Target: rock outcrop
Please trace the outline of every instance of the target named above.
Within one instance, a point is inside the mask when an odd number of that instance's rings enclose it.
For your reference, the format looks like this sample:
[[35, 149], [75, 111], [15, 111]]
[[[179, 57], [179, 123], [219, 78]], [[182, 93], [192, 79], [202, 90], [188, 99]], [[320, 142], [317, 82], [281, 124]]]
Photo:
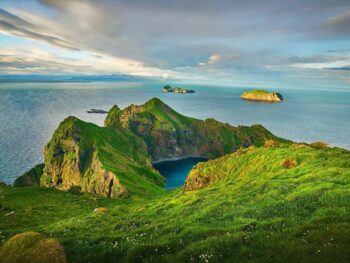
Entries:
[[279, 102], [283, 101], [283, 96], [279, 93], [274, 92], [270, 93], [266, 91], [262, 90], [254, 90], [252, 91], [244, 92], [241, 96], [242, 99], [249, 100], [257, 101], [274, 102]]
[[178, 87], [174, 87], [174, 88], [168, 85], [163, 87], [163, 92], [167, 92], [182, 93], [195, 93], [195, 91], [191, 89], [182, 88]]
[[40, 184], [40, 179], [43, 173], [44, 165], [45, 164], [38, 164], [27, 172], [25, 173], [21, 176], [16, 178], [14, 182], [13, 186], [18, 187], [35, 186], [39, 186]]
[[[44, 156], [45, 158], [45, 166], [41, 180], [41, 185], [51, 187], [55, 187], [62, 190], [69, 190], [71, 187], [80, 186], [82, 192], [89, 192], [109, 197], [127, 197], [136, 192], [144, 192], [146, 193], [154, 188], [160, 188], [164, 183], [163, 177], [153, 169], [147, 154], [147, 150], [143, 141], [126, 130], [122, 129], [117, 132], [102, 128], [90, 123], [86, 123], [74, 117], [70, 117], [62, 122], [45, 148]], [[136, 184], [130, 183], [134, 180], [139, 182]]]

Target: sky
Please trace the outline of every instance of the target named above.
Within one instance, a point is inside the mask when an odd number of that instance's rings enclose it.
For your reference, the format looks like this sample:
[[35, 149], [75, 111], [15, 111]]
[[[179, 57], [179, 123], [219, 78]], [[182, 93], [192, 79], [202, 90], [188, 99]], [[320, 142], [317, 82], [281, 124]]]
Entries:
[[175, 0], [149, 0], [145, 1], [131, 0], [59, 0], [0, 0], [0, 75], [15, 74], [42, 74], [46, 75], [73, 74], [91, 75], [108, 74], [122, 74], [160, 79], [166, 81], [262, 87], [321, 87], [350, 89], [350, 0], [296, 0], [292, 1], [278, 0]]

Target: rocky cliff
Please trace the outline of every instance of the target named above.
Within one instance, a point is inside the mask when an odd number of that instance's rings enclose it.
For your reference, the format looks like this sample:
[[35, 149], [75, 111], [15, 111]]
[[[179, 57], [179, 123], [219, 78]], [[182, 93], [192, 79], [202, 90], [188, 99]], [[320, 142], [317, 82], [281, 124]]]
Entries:
[[191, 89], [182, 88], [178, 87], [174, 87], [174, 88], [169, 85], [163, 87], [163, 92], [167, 92], [180, 93], [195, 93], [195, 91]]
[[252, 90], [254, 91], [244, 92], [241, 96], [241, 98], [247, 100], [259, 101], [274, 102], [279, 102], [283, 101], [283, 96], [279, 93], [274, 92], [270, 93], [266, 91], [262, 90]]
[[40, 179], [43, 173], [44, 165], [45, 164], [39, 164], [37, 165], [25, 173], [21, 176], [15, 179], [13, 186], [17, 187], [34, 186], [39, 186], [40, 184]]
[[144, 194], [160, 190], [164, 183], [163, 177], [153, 169], [147, 153], [147, 148], [143, 141], [126, 130], [122, 129], [113, 131], [99, 127], [93, 124], [84, 122], [74, 117], [69, 117], [63, 121], [55, 132], [50, 142], [46, 145], [44, 153], [45, 165], [40, 185], [54, 187], [63, 190], [68, 190], [72, 187], [79, 186], [82, 191], [95, 193], [109, 197], [127, 197], [131, 194]]

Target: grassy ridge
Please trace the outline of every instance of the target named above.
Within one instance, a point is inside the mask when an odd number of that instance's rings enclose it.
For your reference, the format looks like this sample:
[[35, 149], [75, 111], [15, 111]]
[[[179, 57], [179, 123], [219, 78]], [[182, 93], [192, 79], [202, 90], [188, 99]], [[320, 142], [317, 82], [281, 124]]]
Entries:
[[34, 169], [28, 174], [17, 180], [27, 181], [27, 185], [37, 183], [40, 177], [40, 186], [56, 187], [62, 190], [69, 190], [74, 187], [76, 192], [80, 186], [82, 192], [91, 192], [110, 197], [130, 197], [130, 195], [145, 196], [160, 194], [165, 190], [161, 188], [166, 180], [151, 166], [151, 161], [186, 156], [203, 156], [209, 158], [215, 158], [231, 152], [242, 146], [256, 145], [261, 146], [266, 139], [274, 139], [278, 141], [285, 141], [277, 137], [260, 125], [234, 127], [211, 119], [203, 121], [181, 115], [157, 98], [153, 98], [142, 105], [131, 105], [122, 110], [115, 106], [111, 108], [105, 120], [105, 127], [100, 127], [91, 123], [87, 123], [72, 116], [65, 119], [55, 131], [44, 151], [44, 166], [39, 169]]
[[105, 123], [106, 127], [113, 129], [125, 128], [143, 139], [147, 145], [149, 153], [153, 161], [184, 156], [203, 156], [209, 158], [215, 158], [231, 152], [242, 146], [257, 145], [262, 145], [266, 139], [282, 140], [277, 137], [260, 125], [234, 127], [228, 124], [222, 123], [213, 119], [200, 120], [181, 115], [157, 98], [154, 98], [142, 105], [131, 105], [123, 110], [113, 107], [107, 117]]
[[259, 95], [264, 94], [269, 94], [269, 92], [265, 90], [252, 90], [244, 93], [255, 94], [261, 94]]
[[[108, 199], [85, 194], [78, 196], [52, 189], [1, 187], [0, 229], [3, 240], [14, 234], [28, 230], [35, 230], [57, 238], [63, 245], [70, 262], [214, 262], [347, 262], [350, 255], [350, 152], [340, 149], [319, 149], [297, 145], [283, 145], [279, 147], [261, 148], [251, 148], [239, 154], [232, 154], [206, 163], [198, 164], [192, 173], [218, 178], [207, 186], [195, 191], [183, 192], [179, 189], [154, 198], [132, 200]], [[297, 161], [297, 165], [289, 169], [283, 166], [286, 156]], [[99, 206], [109, 207], [107, 212], [98, 214], [93, 212], [94, 208]], [[3, 216], [10, 211], [16, 211], [11, 216]]]

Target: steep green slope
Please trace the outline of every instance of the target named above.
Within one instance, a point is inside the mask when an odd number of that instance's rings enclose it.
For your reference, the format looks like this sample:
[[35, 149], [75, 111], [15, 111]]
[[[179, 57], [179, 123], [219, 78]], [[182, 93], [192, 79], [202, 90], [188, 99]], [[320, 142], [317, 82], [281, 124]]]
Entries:
[[45, 160], [45, 165], [41, 181], [41, 185], [46, 186], [52, 186], [64, 190], [68, 190], [72, 187], [78, 186], [83, 191], [95, 193], [110, 197], [126, 197], [135, 194], [145, 196], [163, 192], [164, 178], [157, 172], [153, 169], [148, 155], [146, 146], [142, 140], [124, 129], [116, 129], [112, 131], [93, 124], [84, 122], [74, 117], [69, 117], [63, 121], [55, 132], [50, 142], [46, 145], [44, 154]]
[[122, 126], [144, 139], [147, 145], [149, 153], [153, 160], [158, 160], [191, 155], [213, 158], [232, 152], [242, 146], [257, 145], [263, 145], [266, 139], [282, 140], [277, 138], [266, 129], [260, 125], [234, 127], [217, 121], [213, 119], [208, 119], [204, 121], [184, 116], [176, 112], [163, 102], [157, 98], [153, 98], [143, 105], [131, 105], [121, 111], [116, 105], [110, 111], [105, 121], [105, 127], [113, 128]]
[[39, 186], [40, 184], [40, 179], [43, 173], [44, 165], [45, 164], [39, 164], [37, 165], [25, 173], [21, 176], [15, 179], [13, 186], [17, 187], [34, 186]]
[[[198, 164], [189, 177], [188, 182], [199, 176], [209, 178], [210, 183], [195, 190], [188, 189], [183, 192], [179, 189], [151, 199], [121, 199], [93, 198], [88, 194], [78, 196], [52, 189], [0, 187], [1, 202], [0, 217], [1, 238], [6, 239], [17, 233], [30, 230], [39, 232], [57, 239], [64, 246], [68, 262], [248, 262], [348, 262], [350, 255], [350, 151], [327, 148], [316, 149], [308, 146], [294, 144], [290, 146], [259, 148], [251, 147], [209, 162]], [[93, 212], [94, 208], [99, 206], [108, 207], [108, 212], [98, 214]], [[287, 159], [297, 161], [292, 165], [288, 165]], [[16, 212], [6, 216], [11, 210]]]

